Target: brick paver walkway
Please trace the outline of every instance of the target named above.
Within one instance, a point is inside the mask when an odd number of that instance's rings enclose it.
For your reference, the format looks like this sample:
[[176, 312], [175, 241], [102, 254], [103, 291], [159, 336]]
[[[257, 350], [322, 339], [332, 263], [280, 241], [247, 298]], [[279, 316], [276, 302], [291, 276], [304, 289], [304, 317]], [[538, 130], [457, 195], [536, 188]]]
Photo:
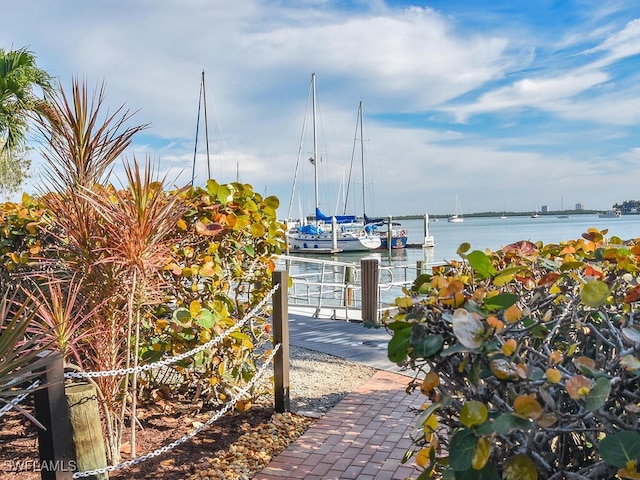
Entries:
[[346, 397], [313, 425], [253, 479], [259, 480], [305, 479], [310, 480], [343, 480], [347, 479], [370, 480], [403, 480], [409, 477], [416, 478], [421, 470], [416, 468], [413, 458], [402, 466], [401, 461], [405, 453], [413, 445], [409, 436], [415, 416], [412, 410], [420, 407], [425, 399], [418, 393], [406, 394], [405, 389], [410, 378], [392, 372], [378, 371], [371, 379]]

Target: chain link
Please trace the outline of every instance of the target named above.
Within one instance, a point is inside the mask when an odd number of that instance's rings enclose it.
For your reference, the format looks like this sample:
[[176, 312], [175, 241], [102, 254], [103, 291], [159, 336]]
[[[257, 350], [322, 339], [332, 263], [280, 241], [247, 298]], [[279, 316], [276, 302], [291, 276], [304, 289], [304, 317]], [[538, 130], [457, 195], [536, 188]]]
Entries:
[[242, 327], [245, 324], [263, 308], [265, 304], [269, 301], [280, 285], [276, 284], [262, 301], [247, 314], [242, 320], [209, 341], [208, 342], [182, 354], [156, 362], [133, 367], [106, 371], [90, 372], [66, 372], [64, 376], [66, 379], [73, 378], [80, 379], [90, 377], [96, 377], [119, 376], [155, 369], [171, 365], [195, 355], [200, 352], [216, 345], [225, 339], [228, 335]]
[[267, 369], [270, 365], [281, 344], [276, 344], [269, 357], [261, 366], [257, 373], [246, 386], [242, 389], [212, 417], [192, 432], [166, 445], [146, 454], [131, 460], [126, 461], [119, 464], [88, 471], [74, 473], [72, 478], [83, 478], [106, 473], [136, 465], [147, 460], [163, 454], [184, 443], [197, 435], [203, 430], [219, 419], [231, 409], [255, 384], [264, 374]]
[[41, 384], [40, 380], [36, 380], [28, 387], [25, 392], [19, 395], [13, 399], [8, 401], [7, 405], [3, 406], [0, 410], [0, 418], [4, 416], [8, 412], [23, 401], [31, 392], [31, 391]]

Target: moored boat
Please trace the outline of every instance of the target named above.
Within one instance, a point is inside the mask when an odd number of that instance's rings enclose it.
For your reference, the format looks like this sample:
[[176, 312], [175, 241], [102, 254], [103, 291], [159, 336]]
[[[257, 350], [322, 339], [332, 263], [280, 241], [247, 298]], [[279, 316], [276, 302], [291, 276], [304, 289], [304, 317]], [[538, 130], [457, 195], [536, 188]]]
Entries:
[[310, 161], [314, 168], [315, 192], [315, 216], [312, 224], [303, 225], [290, 229], [287, 233], [287, 242], [289, 251], [300, 253], [334, 253], [344, 251], [363, 251], [372, 250], [380, 247], [381, 243], [380, 237], [372, 234], [370, 229], [365, 228], [364, 223], [357, 220], [356, 216], [350, 215], [341, 215], [327, 216], [322, 213], [319, 207], [318, 194], [318, 164], [316, 110], [316, 78], [314, 72], [311, 79], [312, 118], [313, 122], [313, 156]]
[[449, 216], [447, 220], [450, 223], [460, 223], [464, 221], [464, 219], [461, 213], [460, 205], [459, 203], [457, 194], [456, 194], [454, 207], [454, 211], [453, 215]]
[[599, 218], [615, 218], [623, 216], [621, 215], [623, 214], [619, 211], [615, 210], [609, 210], [598, 214]]

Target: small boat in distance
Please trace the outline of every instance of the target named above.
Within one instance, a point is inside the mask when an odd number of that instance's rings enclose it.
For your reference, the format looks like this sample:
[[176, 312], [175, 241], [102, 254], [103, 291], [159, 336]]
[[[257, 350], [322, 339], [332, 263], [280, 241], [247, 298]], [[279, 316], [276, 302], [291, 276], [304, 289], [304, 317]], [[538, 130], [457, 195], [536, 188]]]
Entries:
[[464, 219], [461, 213], [460, 205], [458, 200], [458, 196], [456, 193], [454, 208], [454, 213], [448, 218], [448, 222], [453, 223], [460, 223], [464, 221]]
[[598, 214], [599, 218], [613, 218], [622, 217], [622, 213], [620, 211], [614, 210], [607, 210], [609, 211], [602, 212]]

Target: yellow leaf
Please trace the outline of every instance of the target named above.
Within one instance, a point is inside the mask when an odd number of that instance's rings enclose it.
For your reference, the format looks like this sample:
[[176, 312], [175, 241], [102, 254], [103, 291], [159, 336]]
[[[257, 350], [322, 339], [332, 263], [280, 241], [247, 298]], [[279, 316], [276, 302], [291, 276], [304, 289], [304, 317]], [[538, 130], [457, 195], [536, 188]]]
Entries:
[[515, 339], [508, 339], [502, 347], [502, 352], [503, 352], [505, 356], [510, 356], [515, 352], [517, 347], [517, 343]]
[[201, 310], [202, 308], [200, 301], [196, 300], [194, 300], [190, 302], [189, 310], [192, 317], [196, 317]]
[[430, 435], [437, 430], [439, 423], [437, 417], [433, 414], [431, 414], [425, 421], [423, 425], [423, 430], [425, 434], [425, 436]]
[[482, 437], [477, 440], [474, 450], [472, 460], [472, 468], [475, 470], [480, 470], [484, 468], [486, 464], [490, 457], [491, 451], [491, 443], [486, 437]]
[[421, 384], [420, 389], [423, 394], [427, 395], [435, 388], [439, 386], [440, 380], [438, 374], [431, 370], [430, 370], [425, 376]]
[[522, 316], [522, 310], [515, 304], [505, 310], [504, 315], [508, 323], [513, 323], [520, 319]]
[[482, 402], [474, 400], [470, 400], [463, 405], [460, 411], [460, 420], [464, 426], [469, 427], [480, 425], [486, 421], [488, 417], [488, 410], [485, 404]]
[[552, 383], [556, 384], [560, 382], [561, 378], [561, 373], [558, 369], [552, 368], [548, 368], [546, 371], [546, 378]]
[[531, 419], [535, 420], [542, 415], [542, 407], [535, 397], [531, 395], [520, 395], [515, 398], [513, 405], [515, 413], [522, 417]]
[[418, 451], [418, 452], [416, 456], [416, 464], [421, 467], [424, 468], [430, 463], [431, 452], [432, 448], [430, 447], [425, 447]]
[[532, 460], [526, 454], [517, 454], [510, 458], [506, 463], [504, 467], [502, 476], [503, 480], [538, 480], [538, 473]]

